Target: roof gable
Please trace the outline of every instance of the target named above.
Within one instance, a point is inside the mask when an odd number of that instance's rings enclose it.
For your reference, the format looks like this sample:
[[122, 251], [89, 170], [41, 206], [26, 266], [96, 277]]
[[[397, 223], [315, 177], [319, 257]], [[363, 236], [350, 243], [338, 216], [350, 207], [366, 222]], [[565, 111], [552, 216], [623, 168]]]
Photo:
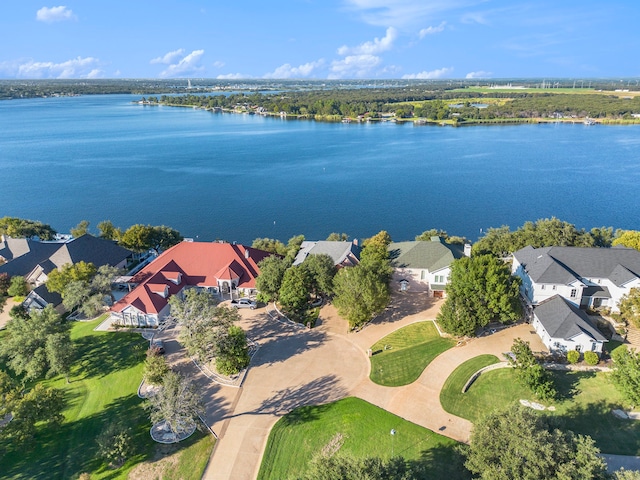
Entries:
[[561, 296], [556, 295], [544, 301], [534, 308], [534, 314], [543, 326], [551, 338], [561, 338], [567, 340], [572, 338], [580, 334], [584, 334], [590, 337], [595, 341], [606, 341], [606, 339], [597, 329], [593, 327], [589, 319], [585, 313], [574, 306]]
[[300, 265], [310, 255], [320, 255], [325, 254], [330, 256], [333, 260], [335, 265], [340, 265], [350, 256], [354, 257], [358, 261], [360, 257], [360, 247], [352, 242], [346, 241], [303, 241], [294, 261], [292, 265]]
[[464, 257], [464, 250], [462, 246], [458, 245], [445, 243], [437, 236], [437, 240], [425, 241], [418, 241], [396, 242], [390, 244], [389, 249], [391, 260], [394, 267], [399, 268], [427, 269], [432, 272], [448, 267], [456, 259]]
[[522, 264], [530, 278], [537, 283], [547, 283], [570, 284], [574, 279], [587, 278], [605, 278], [609, 279], [618, 286], [640, 277], [640, 252], [634, 249], [624, 248], [545, 247], [536, 249], [529, 246], [514, 253], [514, 257]]
[[[217, 286], [219, 280], [238, 280], [237, 286], [241, 288], [255, 288], [255, 280], [259, 273], [258, 263], [271, 253], [243, 246], [224, 243], [182, 242], [164, 252], [132, 278], [130, 282], [140, 284], [114, 305], [112, 310], [120, 312], [130, 305], [145, 313], [158, 313], [168, 304], [168, 298], [181, 290], [186, 286]], [[167, 299], [157, 293], [161, 291], [161, 286], [168, 286]], [[172, 279], [176, 279], [179, 273], [181, 282], [176, 284]]]

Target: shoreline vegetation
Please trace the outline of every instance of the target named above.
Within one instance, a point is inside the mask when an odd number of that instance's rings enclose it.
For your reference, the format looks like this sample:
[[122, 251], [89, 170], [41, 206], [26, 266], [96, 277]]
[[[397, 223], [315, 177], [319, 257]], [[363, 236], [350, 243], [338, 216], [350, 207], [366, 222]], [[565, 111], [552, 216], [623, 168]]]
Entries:
[[141, 79], [113, 80], [86, 81], [60, 80], [0, 80], [0, 99], [40, 98], [97, 94], [125, 94], [142, 95], [137, 104], [176, 106], [202, 109], [213, 112], [253, 114], [290, 119], [351, 123], [390, 122], [402, 124], [449, 126], [560, 123], [608, 124], [615, 125], [640, 124], [640, 80], [584, 80], [564, 79], [472, 80], [239, 80], [175, 79], [169, 80]]

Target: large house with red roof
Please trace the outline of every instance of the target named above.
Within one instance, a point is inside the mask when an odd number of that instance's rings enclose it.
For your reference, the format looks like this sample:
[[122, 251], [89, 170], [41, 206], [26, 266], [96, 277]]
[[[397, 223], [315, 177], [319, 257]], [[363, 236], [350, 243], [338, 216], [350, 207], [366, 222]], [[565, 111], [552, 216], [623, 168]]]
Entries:
[[135, 288], [111, 307], [111, 315], [114, 323], [129, 326], [158, 326], [169, 315], [170, 307], [168, 301], [171, 296], [179, 293], [186, 288], [197, 288], [219, 295], [255, 295], [255, 281], [259, 273], [258, 263], [271, 253], [241, 245], [215, 242], [211, 243], [184, 241], [167, 250], [134, 276], [128, 283]]

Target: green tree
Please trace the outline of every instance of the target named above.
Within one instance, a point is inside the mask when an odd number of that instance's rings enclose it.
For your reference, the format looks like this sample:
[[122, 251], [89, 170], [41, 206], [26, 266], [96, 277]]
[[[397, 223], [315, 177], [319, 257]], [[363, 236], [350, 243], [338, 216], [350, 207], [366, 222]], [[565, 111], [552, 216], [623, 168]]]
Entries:
[[137, 224], [131, 226], [122, 234], [119, 243], [123, 246], [137, 252], [144, 252], [148, 250], [163, 251], [179, 243], [184, 239], [178, 231], [166, 226], [156, 226]]
[[172, 432], [178, 434], [188, 431], [194, 424], [198, 424], [199, 417], [205, 414], [201, 395], [189, 377], [184, 377], [177, 372], [169, 371], [162, 382], [162, 388], [154, 395], [148, 398], [145, 407], [150, 410], [150, 417], [153, 424], [166, 421]]
[[333, 279], [337, 271], [337, 269], [332, 258], [326, 254], [314, 254], [308, 256], [305, 260], [302, 265], [308, 271], [311, 281], [310, 285], [311, 289], [316, 296], [323, 295], [328, 296], [333, 293]]
[[620, 299], [619, 304], [620, 314], [621, 318], [633, 324], [640, 329], [640, 288], [632, 288], [631, 290]]
[[17, 388], [12, 391], [3, 399], [8, 403], [13, 417], [12, 421], [0, 430], [0, 438], [7, 438], [17, 444], [26, 444], [32, 441], [37, 432], [36, 424], [41, 423], [55, 426], [61, 424], [64, 419], [62, 412], [65, 406], [65, 399], [64, 392], [58, 389], [45, 387], [42, 383], [37, 383], [34, 388], [23, 395]]
[[423, 232], [419, 235], [415, 237], [415, 241], [431, 241], [431, 238], [435, 236], [440, 237], [447, 239], [449, 234], [444, 230], [430, 229]]
[[272, 253], [285, 256], [287, 252], [287, 246], [279, 240], [275, 239], [267, 238], [257, 238], [252, 242], [252, 247], [258, 249]]
[[[68, 364], [64, 358], [54, 357], [53, 351], [54, 347], [47, 348], [47, 344], [69, 345], [69, 326], [49, 304], [43, 311], [32, 311], [27, 318], [19, 317], [14, 317], [7, 323], [6, 334], [0, 344], [0, 356], [6, 359], [9, 367], [18, 375], [24, 375], [25, 380], [37, 379], [45, 375], [51, 376], [60, 373], [66, 373], [64, 366]], [[64, 339], [59, 335], [65, 335]]]
[[446, 332], [458, 335], [474, 336], [477, 328], [485, 326], [492, 321], [498, 321], [502, 323], [510, 323], [520, 318], [522, 314], [519, 293], [520, 279], [512, 277], [508, 265], [496, 258], [489, 255], [482, 256], [466, 257], [454, 261], [451, 266], [450, 282], [446, 287], [447, 298], [438, 315], [438, 322]]
[[101, 221], [97, 226], [99, 233], [99, 237], [105, 239], [119, 241], [123, 233], [121, 229], [114, 226], [110, 220]]
[[179, 336], [180, 341], [190, 355], [195, 356], [200, 362], [206, 362], [216, 357], [221, 343], [227, 334], [229, 326], [240, 319], [240, 315], [236, 309], [218, 305], [214, 297], [206, 291], [199, 292], [193, 288], [185, 291], [183, 298], [177, 295], [172, 296], [169, 300], [172, 318], [182, 327]]
[[86, 220], [81, 220], [78, 225], [70, 230], [71, 235], [75, 238], [77, 238], [88, 233], [90, 222]]
[[640, 231], [626, 230], [626, 231], [617, 232], [616, 237], [612, 242], [613, 247], [619, 245], [640, 250]]
[[224, 375], [234, 375], [238, 373], [249, 365], [250, 359], [247, 340], [245, 333], [240, 327], [233, 325], [228, 327], [226, 334], [221, 337], [218, 343], [216, 358], [216, 369]]
[[408, 465], [404, 458], [397, 456], [385, 461], [377, 457], [356, 458], [341, 454], [331, 456], [319, 455], [314, 456], [304, 477], [305, 480], [409, 480], [421, 478], [427, 478], [417, 465], [412, 466]]
[[0, 220], [0, 234], [15, 238], [32, 238], [36, 237], [42, 240], [54, 240], [57, 232], [50, 226], [40, 222], [22, 219], [15, 217], [2, 217]]
[[11, 277], [9, 288], [7, 290], [7, 294], [11, 297], [20, 296], [24, 296], [28, 294], [29, 290], [28, 284], [23, 276], [15, 276]]
[[51, 292], [56, 292], [60, 294], [64, 297], [64, 293], [66, 288], [69, 283], [77, 281], [83, 281], [90, 282], [97, 272], [97, 268], [91, 263], [81, 261], [74, 264], [69, 263], [64, 265], [60, 268], [52, 271], [48, 274], [48, 278], [46, 284], [47, 289]]
[[327, 237], [327, 241], [347, 241], [349, 240], [349, 236], [345, 233], [339, 233], [333, 232]]
[[615, 472], [612, 476], [612, 480], [640, 480], [640, 471], [634, 470], [628, 470], [622, 469]]
[[59, 332], [49, 335], [45, 343], [46, 355], [49, 365], [49, 369], [47, 373], [47, 377], [51, 377], [60, 374], [64, 375], [68, 384], [69, 382], [69, 376], [72, 365], [75, 359], [75, 349], [68, 332]]
[[529, 343], [519, 338], [516, 338], [511, 348], [511, 353], [514, 355], [509, 357], [509, 363], [515, 368], [516, 376], [522, 385], [528, 388], [539, 398], [545, 400], [552, 400], [557, 394], [552, 378], [544, 368], [539, 363], [531, 350]]
[[108, 424], [95, 439], [98, 445], [98, 456], [112, 467], [117, 468], [121, 467], [124, 463], [134, 452], [134, 441], [131, 433], [131, 429], [117, 422], [113, 421]]
[[621, 393], [634, 405], [640, 405], [640, 355], [634, 350], [629, 350], [625, 344], [613, 351], [612, 356], [614, 362], [611, 377], [614, 384]]
[[606, 466], [593, 440], [589, 437], [561, 431], [552, 427], [548, 418], [516, 404], [506, 410], [492, 413], [474, 425], [471, 436], [465, 466], [479, 478], [489, 480], [531, 480], [546, 479], [550, 480], [587, 479], [607, 479]]
[[306, 268], [301, 265], [293, 266], [287, 269], [284, 275], [278, 296], [279, 302], [284, 308], [293, 313], [299, 313], [305, 310], [308, 305], [310, 297], [311, 278]]
[[390, 293], [386, 278], [380, 276], [379, 271], [361, 264], [354, 267], [341, 268], [334, 278], [334, 288], [335, 294], [334, 303], [338, 310], [339, 314], [347, 319], [352, 329], [358, 328], [382, 312], [387, 306], [390, 300]]
[[8, 295], [8, 290], [11, 284], [11, 280], [8, 274], [9, 273], [2, 272], [4, 273], [0, 273], [0, 297], [3, 297]]
[[304, 235], [299, 235], [292, 237], [288, 240], [286, 258], [290, 265], [292, 264], [301, 246], [305, 239]]
[[595, 247], [606, 248], [611, 247], [614, 239], [613, 227], [606, 227], [595, 227], [591, 229], [590, 234], [593, 239], [593, 246]]
[[144, 365], [144, 380], [153, 385], [161, 385], [164, 378], [170, 369], [164, 356], [157, 351], [157, 349], [149, 349], [148, 348]]
[[290, 264], [284, 258], [273, 255], [262, 259], [258, 264], [260, 273], [256, 279], [256, 287], [258, 291], [258, 299], [264, 302], [275, 301], [278, 297], [284, 275]]

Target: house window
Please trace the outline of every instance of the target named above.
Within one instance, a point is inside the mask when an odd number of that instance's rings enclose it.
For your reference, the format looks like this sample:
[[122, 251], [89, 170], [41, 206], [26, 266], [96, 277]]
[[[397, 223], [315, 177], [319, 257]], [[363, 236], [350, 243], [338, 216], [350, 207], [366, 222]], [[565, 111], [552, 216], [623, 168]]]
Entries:
[[541, 290], [545, 290], [546, 286], [547, 285], [541, 285]]
[[555, 291], [557, 287], [555, 286], [557, 285], [553, 285], [552, 287], [552, 291], [553, 289]]
[[441, 275], [437, 275], [439, 276], [435, 276], [435, 282], [441, 284], [445, 282], [445, 276]]
[[570, 295], [571, 298], [576, 298], [577, 294], [577, 289], [572, 289]]
[[426, 276], [426, 274], [425, 270], [423, 270], [421, 271], [421, 275], [420, 279], [422, 280], [425, 280]]

